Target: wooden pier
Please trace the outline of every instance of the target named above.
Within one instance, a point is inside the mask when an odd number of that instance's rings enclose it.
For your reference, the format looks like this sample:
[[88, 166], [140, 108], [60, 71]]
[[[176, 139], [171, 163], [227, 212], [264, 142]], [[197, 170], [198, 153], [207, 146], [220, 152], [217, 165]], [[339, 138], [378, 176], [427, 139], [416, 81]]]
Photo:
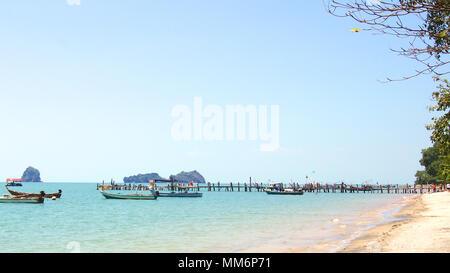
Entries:
[[[376, 193], [383, 194], [421, 194], [434, 192], [432, 185], [417, 185], [413, 186], [396, 184], [380, 185], [354, 184], [336, 183], [332, 184], [312, 183], [305, 184], [293, 183], [284, 185], [286, 189], [302, 190], [306, 193], [355, 193], [372, 194]], [[199, 191], [210, 191], [241, 192], [263, 192], [264, 190], [272, 187], [271, 185], [260, 183], [234, 183], [232, 182], [225, 184], [219, 182], [215, 183], [208, 182], [188, 187], [179, 187], [175, 184], [161, 185], [156, 185], [155, 189], [162, 191], [166, 190], [171, 191], [194, 190]], [[97, 190], [101, 188], [109, 190], [128, 190], [132, 191], [149, 190], [149, 185], [145, 184], [132, 183], [130, 184], [117, 184], [113, 182], [109, 184], [97, 184]]]

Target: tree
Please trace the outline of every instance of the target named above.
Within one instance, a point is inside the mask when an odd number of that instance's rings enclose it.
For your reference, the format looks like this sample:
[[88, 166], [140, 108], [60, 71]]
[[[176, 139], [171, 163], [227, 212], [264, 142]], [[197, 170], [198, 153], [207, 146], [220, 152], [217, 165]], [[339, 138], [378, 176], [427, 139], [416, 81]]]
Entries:
[[443, 157], [440, 153], [440, 148], [441, 148], [439, 144], [435, 143], [432, 147], [422, 150], [422, 159], [420, 160], [420, 164], [425, 167], [425, 170], [416, 172], [416, 184], [424, 184], [428, 183], [433, 184], [441, 183], [446, 181], [442, 175], [444, 164], [445, 166], [445, 161]]
[[446, 181], [447, 184], [450, 180], [450, 155], [445, 155], [447, 156], [443, 156], [443, 161], [441, 167], [440, 175], [444, 181]]
[[432, 96], [436, 103], [435, 106], [430, 107], [430, 111], [442, 113], [440, 116], [434, 117], [432, 118], [433, 124], [427, 126], [427, 130], [432, 130], [431, 139], [434, 143], [438, 145], [440, 157], [441, 161], [439, 171], [439, 176], [445, 181], [450, 181], [450, 85], [449, 81], [445, 79], [441, 80], [437, 78], [435, 79], [442, 82], [438, 87], [438, 91], [433, 92]]
[[[409, 43], [409, 48], [392, 49], [392, 51], [417, 61], [424, 66], [411, 75], [403, 77], [402, 79], [408, 79], [423, 74], [431, 73], [438, 76], [450, 73], [445, 66], [450, 62], [447, 55], [450, 49], [450, 32], [448, 31], [450, 26], [450, 0], [388, 0], [330, 0], [328, 3], [328, 12], [339, 17], [348, 17], [365, 26], [367, 28], [356, 28], [352, 29], [353, 33], [365, 30], [397, 37], [403, 39], [408, 39]], [[388, 78], [387, 81], [393, 81]]]
[[440, 151], [443, 156], [450, 155], [450, 84], [448, 80], [444, 79], [436, 79], [442, 83], [438, 87], [438, 91], [433, 92], [432, 96], [437, 105], [430, 107], [430, 111], [442, 113], [440, 116], [434, 117], [432, 119], [434, 124], [427, 125], [427, 129], [432, 130], [431, 140], [436, 143], [439, 143], [440, 147]]

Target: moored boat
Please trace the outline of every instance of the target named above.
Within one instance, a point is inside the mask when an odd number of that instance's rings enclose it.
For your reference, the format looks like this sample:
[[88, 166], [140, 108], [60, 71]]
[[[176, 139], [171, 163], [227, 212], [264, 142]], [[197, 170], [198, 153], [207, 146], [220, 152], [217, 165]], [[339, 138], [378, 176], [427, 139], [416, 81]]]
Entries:
[[0, 197], [0, 203], [24, 203], [35, 204], [42, 203], [44, 202], [44, 198], [42, 196], [38, 197], [17, 196], [6, 195], [2, 195], [4, 196]]
[[282, 191], [270, 190], [266, 190], [265, 192], [270, 195], [303, 195], [303, 191], [302, 190], [296, 191], [288, 191], [286, 190]]
[[202, 197], [202, 193], [198, 192], [198, 183], [191, 182], [187, 183], [181, 183], [173, 179], [169, 180], [163, 179], [157, 179], [155, 180], [149, 180], [150, 184], [153, 189], [155, 188], [155, 182], [169, 182], [170, 184], [166, 187], [162, 187], [163, 189], [167, 188], [168, 192], [163, 191], [163, 192], [158, 191], [158, 190], [154, 192], [159, 196], [157, 197]]
[[157, 197], [156, 193], [152, 191], [148, 194], [144, 193], [139, 193], [127, 194], [115, 193], [109, 192], [102, 190], [100, 190], [100, 193], [107, 199], [120, 199], [139, 200], [153, 200], [157, 199]]
[[16, 178], [7, 178], [6, 181], [7, 185], [10, 186], [22, 186], [22, 183], [19, 182], [22, 182], [22, 179]]
[[[14, 191], [8, 188], [9, 185], [7, 185], [5, 186], [9, 193], [16, 196], [22, 196], [33, 197], [37, 197], [41, 196], [42, 192], [40, 193], [29, 193]], [[60, 198], [62, 194], [62, 191], [60, 190], [59, 189], [57, 193], [44, 194], [43, 198], [54, 198], [52, 197]]]
[[271, 187], [269, 187], [264, 190], [267, 194], [274, 195], [303, 195], [303, 191], [302, 189], [292, 188], [284, 188], [284, 187], [283, 183], [272, 183]]
[[159, 197], [202, 197], [202, 193], [198, 192], [161, 192], [157, 191], [156, 194]]

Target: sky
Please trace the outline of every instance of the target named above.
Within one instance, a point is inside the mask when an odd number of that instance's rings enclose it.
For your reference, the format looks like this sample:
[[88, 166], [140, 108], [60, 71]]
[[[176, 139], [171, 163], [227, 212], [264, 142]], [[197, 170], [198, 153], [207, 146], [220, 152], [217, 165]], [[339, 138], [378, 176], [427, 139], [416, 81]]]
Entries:
[[[406, 42], [364, 32], [354, 33], [349, 30], [359, 26], [349, 19], [338, 18], [328, 14], [322, 1], [216, 0], [115, 1], [111, 0], [15, 0], [3, 2], [0, 15], [0, 180], [21, 176], [26, 167], [32, 166], [40, 170], [42, 180], [52, 182], [81, 182], [122, 181], [123, 177], [140, 173], [156, 172], [165, 177], [183, 171], [197, 170], [210, 182], [247, 182], [250, 177], [259, 182], [275, 181], [304, 183], [308, 174], [310, 181], [360, 183], [365, 181], [396, 184], [413, 183], [415, 173], [420, 167], [421, 150], [431, 145], [425, 125], [432, 120], [427, 106], [432, 105], [431, 94], [437, 84], [428, 75], [406, 81], [381, 83], [387, 77], [398, 78], [412, 73], [418, 66], [414, 61], [395, 55], [389, 48], [398, 48]], [[261, 140], [176, 140], [170, 131], [177, 120], [171, 113], [178, 104], [193, 110], [195, 98], [201, 98], [204, 106], [215, 105], [224, 110], [227, 105], [277, 105], [279, 109], [279, 148], [273, 151], [260, 151]]]

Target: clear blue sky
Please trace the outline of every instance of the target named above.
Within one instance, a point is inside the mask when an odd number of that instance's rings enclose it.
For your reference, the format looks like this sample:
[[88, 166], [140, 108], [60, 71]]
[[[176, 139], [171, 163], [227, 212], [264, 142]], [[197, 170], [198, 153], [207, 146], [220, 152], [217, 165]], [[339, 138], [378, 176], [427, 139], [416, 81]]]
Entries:
[[[39, 1], [3, 1], [0, 14], [0, 180], [10, 177], [19, 177], [27, 166], [39, 168], [43, 180], [77, 182], [109, 180], [139, 173], [156, 172], [163, 176], [196, 169], [212, 182], [247, 181], [250, 175], [258, 180], [296, 181], [303, 182], [307, 174], [320, 181], [360, 183], [368, 179], [382, 183], [412, 183], [419, 164], [420, 150], [430, 145], [429, 134], [424, 127], [432, 117], [427, 110], [435, 84], [429, 76], [382, 85], [377, 79], [402, 76], [416, 69], [416, 63], [392, 53], [388, 49], [401, 46], [398, 40], [362, 32], [353, 34], [350, 29], [358, 26], [349, 20], [333, 17], [327, 13], [321, 1], [225, 0], [161, 1], [81, 0], [79, 6], [69, 6], [65, 0]], [[280, 149], [275, 152], [260, 152], [258, 141], [174, 141], [170, 134], [174, 119], [170, 113], [176, 104], [192, 105], [194, 96], [201, 96], [205, 104], [280, 105]]]

